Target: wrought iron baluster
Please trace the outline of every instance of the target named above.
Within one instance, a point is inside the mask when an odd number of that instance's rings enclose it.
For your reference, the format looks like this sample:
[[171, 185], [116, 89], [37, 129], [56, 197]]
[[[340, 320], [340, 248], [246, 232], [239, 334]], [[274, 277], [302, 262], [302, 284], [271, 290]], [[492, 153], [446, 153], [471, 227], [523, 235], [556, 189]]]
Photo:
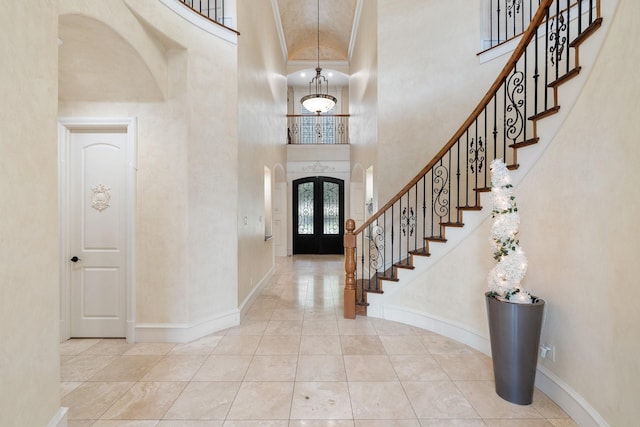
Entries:
[[[416, 183], [414, 187], [415, 189], [415, 205], [414, 207], [416, 215], [418, 214], [418, 183]], [[417, 239], [418, 233], [416, 228], [414, 235], [414, 250], [418, 250]], [[414, 218], [415, 227], [417, 228], [418, 226], [417, 218]]]
[[523, 136], [522, 140], [525, 141], [528, 139], [527, 132], [528, 119], [527, 118], [527, 104], [528, 84], [528, 54], [529, 50], [527, 48], [524, 52], [523, 81], [524, 89], [523, 96], [524, 94], [523, 103], [523, 115], [522, 113], [523, 121], [523, 130], [522, 134]]
[[[371, 287], [370, 286], [371, 274], [371, 265], [369, 265], [368, 274], [366, 279], [364, 275], [365, 271], [365, 265], [364, 263], [366, 246], [365, 245], [365, 233], [361, 233], [361, 253], [360, 257], [361, 261], [361, 277], [358, 281], [357, 268], [356, 266], [356, 278], [357, 290], [359, 287], [360, 293], [360, 303], [364, 305], [365, 292], [364, 288], [365, 284], [365, 280], [367, 284], [367, 288]], [[371, 225], [369, 225], [369, 238], [371, 238]], [[356, 261], [357, 259], [357, 246], [356, 248]], [[368, 251], [370, 253], [370, 247]], [[356, 264], [357, 267], [357, 261]]]
[[545, 70], [544, 87], [543, 85], [544, 91], [544, 111], [548, 110], [548, 87], [549, 81], [548, 77], [549, 71], [549, 38], [549, 27], [550, 9], [548, 6], [546, 9], [546, 16], [545, 23], [546, 27], [545, 38]]
[[[371, 289], [379, 290], [379, 277], [381, 274], [380, 270], [381, 266], [384, 272], [386, 244], [386, 237], [384, 224], [381, 226], [377, 221], [370, 226], [369, 233], [369, 281], [368, 288]], [[374, 281], [373, 288], [370, 280]]]
[[402, 234], [405, 238], [405, 252], [400, 255], [400, 261], [402, 262], [404, 258], [404, 265], [410, 265], [410, 261], [409, 256], [411, 237], [413, 236], [415, 221], [414, 213], [413, 208], [411, 205], [411, 191], [407, 189], [406, 197], [407, 195], [407, 200], [406, 205], [402, 211], [401, 222], [403, 229]]
[[520, 9], [520, 5], [522, 0], [508, 0], [507, 5], [508, 11], [508, 15], [512, 20], [512, 33], [510, 37], [506, 37], [509, 38], [515, 36], [517, 33], [517, 15]]
[[[474, 119], [475, 131], [475, 146], [472, 145], [472, 153], [474, 157], [475, 168], [474, 175], [474, 183], [473, 188], [478, 188], [480, 175], [483, 171], [484, 162], [485, 158], [485, 149], [484, 142], [481, 135], [479, 135], [478, 126], [478, 118]], [[469, 200], [468, 200], [471, 188], [467, 189], [466, 199], [467, 201], [466, 206], [469, 206]]]
[[498, 118], [497, 106], [498, 102], [498, 91], [495, 92], [493, 99], [493, 105], [494, 109], [493, 114], [493, 142], [494, 148], [493, 146], [494, 159], [498, 158], [497, 146], [498, 142], [497, 140], [498, 134], [498, 126], [497, 122]]
[[[465, 206], [469, 206], [469, 190], [471, 189], [471, 185], [469, 183], [469, 178], [473, 179], [473, 175], [477, 176], [476, 159], [476, 154], [474, 149], [475, 141], [477, 140], [478, 132], [476, 127], [476, 138], [470, 136], [471, 130], [470, 126], [465, 133], [467, 142], [467, 163], [466, 168], [471, 172], [472, 176], [467, 177], [467, 184], [464, 190], [465, 196]], [[466, 173], [469, 175], [469, 172]]]
[[[488, 140], [487, 128], [488, 124], [487, 120], [487, 106], [486, 104], [483, 111], [484, 119], [484, 139], [486, 143]], [[483, 181], [482, 186], [485, 187], [487, 182], [487, 172], [488, 168], [484, 169]], [[474, 206], [477, 206], [477, 197], [474, 197]], [[486, 158], [488, 158], [488, 151], [486, 154]], [[489, 149], [488, 144], [486, 148], [487, 150]], [[476, 189], [478, 188], [477, 186]]]
[[429, 190], [430, 198], [430, 209], [429, 216], [430, 214], [429, 235], [425, 237], [430, 237], [434, 236], [434, 221], [435, 191], [435, 187], [434, 183], [435, 181], [435, 177], [434, 168], [432, 168], [430, 172], [431, 176], [430, 183], [430, 192]]
[[[524, 82], [525, 78], [523, 72], [518, 70], [518, 65], [516, 62], [512, 72], [507, 79], [506, 83], [505, 92], [507, 94], [508, 102], [505, 106], [505, 137], [511, 141], [511, 143], [516, 143], [518, 139], [523, 132], [524, 124], [524, 117], [521, 110], [524, 103]], [[506, 153], [506, 145], [505, 150]]]
[[[443, 159], [440, 159], [440, 163], [434, 167], [433, 174], [433, 204], [432, 211], [434, 215], [432, 223], [432, 236], [437, 237], [442, 237], [440, 225], [443, 219], [448, 215], [449, 209], [449, 199], [450, 181], [449, 170], [443, 163]], [[438, 228], [438, 233], [437, 235], [433, 233], [433, 228], [437, 226]]]
[[489, 11], [490, 11], [489, 16], [489, 33], [490, 31], [489, 40], [489, 47], [493, 47], [494, 45], [494, 40], [493, 19], [493, 14], [492, 12], [494, 8], [493, 5], [493, 0], [490, 0], [490, 4]]
[[402, 240], [403, 236], [406, 231], [403, 226], [404, 224], [403, 219], [404, 213], [402, 207], [402, 198], [404, 197], [400, 197], [399, 202], [399, 229], [398, 252], [398, 256], [397, 261], [399, 264], [402, 260]]
[[582, 32], [582, 1], [579, 0], [578, 3], [577, 8], [578, 6], [578, 15], [577, 20], [578, 18], [578, 24], [577, 22], [578, 28], [577, 33], [579, 36]]
[[539, 51], [538, 34], [540, 30], [539, 26], [536, 30], [536, 34], [534, 37], [534, 73], [533, 75], [534, 87], [533, 104], [534, 102], [533, 111], [534, 115], [538, 114], [539, 86]]
[[555, 66], [555, 76], [554, 80], [557, 80], [559, 77], [559, 64], [561, 57], [561, 51], [560, 36], [561, 32], [562, 16], [560, 13], [560, 0], [556, 0], [556, 15], [554, 21], [552, 21], [552, 26], [555, 22], [555, 31], [552, 30], [551, 36], [553, 41], [552, 52], [553, 54], [551, 58], [552, 62]]
[[[456, 198], [457, 202], [457, 206], [460, 206], [461, 202], [460, 198], [461, 188], [462, 187], [461, 178], [462, 171], [461, 170], [461, 153], [459, 141], [455, 145], [457, 162], [456, 160], [456, 192], [457, 194]], [[465, 179], [466, 181], [466, 176]]]
[[[394, 209], [395, 204], [391, 206], [391, 236], [390, 260], [389, 265], [393, 265], [394, 261], [394, 253], [395, 227], [394, 218], [395, 214]], [[385, 263], [383, 267], [383, 271], [386, 273], [387, 264]], [[391, 269], [392, 274], [391, 277], [394, 277], [393, 273], [393, 269]]]
[[506, 156], [507, 136], [507, 80], [506, 76], [502, 83], [503, 98], [502, 105], [503, 116], [502, 131], [502, 146], [501, 150], [505, 163], [508, 164], [508, 160]]
[[525, 5], [523, 0], [519, 0], [522, 1], [522, 5], [521, 22], [521, 29], [520, 33], [524, 32], [526, 28], [525, 19]]
[[[566, 37], [567, 43], [570, 39], [571, 35], [571, 5], [569, 0], [567, 0], [567, 14], [566, 33]], [[570, 67], [570, 49], [568, 45], [567, 44], [566, 52], [566, 56], [565, 73], [569, 73]], [[579, 4], [580, 0], [578, 0]]]
[[[504, 40], [506, 41], [508, 38], [508, 20], [507, 16], [508, 16], [507, 4], [505, 2], [504, 21]], [[507, 0], [508, 3], [509, 0]]]
[[[448, 190], [446, 195], [447, 197], [447, 206], [450, 207], [451, 203], [451, 179], [449, 179], [448, 182]], [[448, 159], [448, 171], [452, 171], [452, 156], [451, 151], [448, 151], [447, 155]], [[451, 209], [449, 208], [447, 212], [447, 218], [446, 222], [451, 222]], [[440, 233], [441, 237], [443, 235], [442, 231], [442, 227], [440, 227]]]
[[502, 0], [498, 0], [496, 3], [497, 7], [496, 16], [497, 21], [496, 25], [497, 33], [496, 44], [498, 44], [501, 42], [500, 27], [501, 29], [500, 20], [501, 14], [500, 5], [500, 1]]
[[427, 174], [425, 174], [422, 179], [423, 181], [423, 194], [422, 196], [423, 200], [423, 204], [422, 208], [423, 212], [422, 216], [423, 220], [422, 233], [422, 242], [420, 243], [424, 244], [426, 236], [427, 229], [426, 226], [426, 220], [427, 216], [426, 211], [427, 206], [426, 187], [426, 178]]
[[[467, 158], [470, 159], [470, 165], [472, 176], [470, 177], [474, 183], [477, 179], [478, 168], [477, 159], [478, 154], [477, 139], [477, 121], [474, 121], [475, 127], [475, 136], [471, 135], [471, 128], [467, 129], [466, 134], [467, 143], [468, 149], [467, 154]], [[467, 188], [465, 190], [465, 205], [468, 206], [468, 197], [471, 184], [467, 184]], [[456, 223], [458, 220], [456, 217]]]

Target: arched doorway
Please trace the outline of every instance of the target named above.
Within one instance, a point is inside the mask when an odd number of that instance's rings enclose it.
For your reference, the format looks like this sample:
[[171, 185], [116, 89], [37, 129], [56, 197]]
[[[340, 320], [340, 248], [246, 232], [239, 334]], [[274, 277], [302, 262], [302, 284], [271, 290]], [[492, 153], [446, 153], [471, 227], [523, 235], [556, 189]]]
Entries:
[[293, 181], [293, 254], [343, 254], [344, 214], [344, 180], [328, 177], [308, 177]]

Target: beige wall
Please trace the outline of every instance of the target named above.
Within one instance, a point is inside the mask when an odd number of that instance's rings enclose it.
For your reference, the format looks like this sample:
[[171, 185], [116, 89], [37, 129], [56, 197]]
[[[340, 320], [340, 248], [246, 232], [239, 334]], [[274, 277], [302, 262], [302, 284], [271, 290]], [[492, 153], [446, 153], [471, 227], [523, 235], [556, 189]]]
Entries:
[[0, 169], [0, 202], [4, 213], [0, 222], [0, 341], [0, 426], [45, 426], [53, 419], [59, 408], [59, 303], [57, 163], [57, 2], [52, 0], [29, 2], [4, 2], [0, 16], [0, 57], [2, 61], [0, 68]]
[[[377, 133], [377, 107], [378, 87], [377, 74], [378, 70], [377, 57], [377, 10], [378, 0], [362, 1], [362, 7], [353, 50], [350, 60], [349, 101], [349, 108], [350, 120], [349, 124], [352, 168], [359, 165], [358, 171], [367, 169], [372, 166], [376, 171]], [[353, 177], [359, 182], [361, 178]]]
[[480, 44], [480, 2], [463, 0], [378, 0], [378, 161], [376, 177], [380, 205], [394, 195], [421, 170], [454, 133], [476, 105], [492, 82], [506, 57], [481, 65], [477, 56]]
[[523, 223], [527, 225], [521, 239], [526, 239], [530, 268], [527, 280], [530, 286], [549, 301], [544, 340], [557, 346], [556, 363], [544, 365], [577, 390], [604, 418], [612, 426], [635, 425], [640, 417], [638, 402], [640, 375], [638, 356], [640, 352], [640, 311], [633, 296], [638, 283], [638, 274], [633, 268], [640, 254], [637, 238], [640, 228], [637, 218], [640, 207], [640, 196], [638, 192], [640, 151], [638, 140], [640, 133], [640, 85], [636, 75], [628, 72], [640, 63], [640, 52], [631, 41], [640, 39], [637, 19], [640, 15], [640, 3], [634, 0], [621, 0], [616, 15], [603, 15], [611, 28], [597, 62], [576, 105], [550, 147], [536, 167], [519, 187]]
[[276, 165], [286, 165], [286, 112], [287, 104], [286, 65], [276, 29], [273, 11], [269, 0], [238, 2], [238, 21], [240, 33], [238, 51], [238, 148], [239, 152], [237, 193], [238, 197], [238, 279], [237, 283], [238, 303], [242, 303], [270, 273], [274, 265], [273, 240], [265, 241], [264, 166], [273, 172]]
[[[61, 4], [61, 27], [66, 16], [89, 16], [109, 28], [114, 44], [132, 50], [129, 56], [108, 55], [110, 72], [90, 74], [95, 92], [89, 100], [82, 99], [81, 94], [61, 93], [60, 116], [132, 116], [138, 119], [138, 158], [136, 224], [136, 324], [168, 325], [172, 324], [193, 325], [225, 315], [237, 309], [237, 237], [235, 231], [237, 223], [237, 46], [206, 32], [183, 19], [159, 2], [151, 0], [114, 2], [63, 0]], [[122, 74], [143, 75], [157, 83], [160, 99], [147, 101], [137, 85], [123, 86], [123, 82], [114, 77]], [[71, 56], [90, 63], [104, 63], [104, 53], [91, 45], [76, 46], [65, 42], [60, 49], [77, 48]], [[71, 68], [70, 79], [88, 76], [73, 74], [73, 68], [62, 62], [61, 67]], [[84, 28], [87, 39], [95, 26]], [[161, 71], [149, 72], [152, 67], [158, 67]], [[127, 59], [137, 55], [137, 61]]]
[[[640, 177], [637, 166], [640, 156], [638, 137], [640, 130], [640, 84], [631, 71], [640, 61], [640, 52], [631, 41], [640, 39], [640, 31], [634, 21], [640, 14], [640, 4], [634, 0], [621, 0], [618, 10], [610, 2], [603, 7], [605, 24], [596, 37], [607, 38], [576, 103], [546, 150], [532, 169], [514, 189], [521, 216], [520, 241], [529, 259], [529, 269], [523, 285], [548, 302], [541, 342], [556, 348], [555, 361], [545, 360], [540, 363], [581, 397], [611, 426], [635, 425], [640, 417], [640, 410], [637, 403], [640, 372], [637, 357], [640, 347], [640, 315], [634, 295], [638, 280], [633, 267], [640, 253], [636, 239], [640, 232], [637, 217], [640, 201], [636, 187]], [[410, 288], [404, 289], [394, 296], [393, 303], [450, 321], [472, 333], [488, 338], [483, 293], [486, 289], [486, 275], [492, 264], [488, 242], [490, 221], [488, 219], [468, 238]], [[597, 44], [590, 40], [583, 45], [583, 54]]]

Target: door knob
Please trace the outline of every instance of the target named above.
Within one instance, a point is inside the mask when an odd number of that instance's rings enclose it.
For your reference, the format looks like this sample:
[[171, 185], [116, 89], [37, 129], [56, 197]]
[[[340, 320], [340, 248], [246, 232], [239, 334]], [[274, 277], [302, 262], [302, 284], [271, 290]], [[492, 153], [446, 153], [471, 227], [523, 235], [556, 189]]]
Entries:
[[72, 256], [74, 257], [70, 258], [70, 262], [71, 261], [75, 263], [79, 261], [81, 261], [81, 259], [76, 256]]

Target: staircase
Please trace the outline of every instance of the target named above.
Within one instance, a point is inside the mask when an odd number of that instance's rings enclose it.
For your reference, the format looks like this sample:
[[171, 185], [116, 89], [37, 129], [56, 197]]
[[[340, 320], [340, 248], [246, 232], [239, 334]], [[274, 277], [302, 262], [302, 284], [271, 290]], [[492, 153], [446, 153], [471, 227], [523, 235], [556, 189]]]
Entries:
[[[539, 144], [538, 123], [560, 111], [559, 87], [580, 74], [580, 45], [601, 26], [600, 0], [541, 0], [537, 9], [510, 58], [484, 97], [454, 135], [425, 167], [388, 202], [357, 229], [354, 220], [347, 220], [344, 241], [346, 261], [344, 318], [367, 314], [368, 294], [384, 294], [384, 287], [399, 281], [398, 270], [414, 270], [417, 258], [430, 257], [433, 245], [447, 244], [447, 231], [464, 227], [464, 212], [482, 211], [481, 194], [490, 191], [489, 163], [496, 158], [502, 158], [511, 170], [519, 169], [518, 150]], [[517, 3], [513, 0], [506, 0], [506, 5]]]

